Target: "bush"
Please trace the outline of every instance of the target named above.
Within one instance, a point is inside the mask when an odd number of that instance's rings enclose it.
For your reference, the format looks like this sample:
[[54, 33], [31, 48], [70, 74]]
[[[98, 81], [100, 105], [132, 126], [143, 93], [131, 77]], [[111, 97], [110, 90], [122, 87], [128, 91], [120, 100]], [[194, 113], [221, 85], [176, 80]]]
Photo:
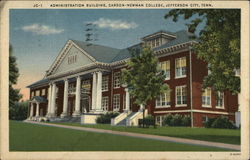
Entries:
[[186, 115], [183, 116], [179, 114], [175, 114], [175, 115], [168, 114], [164, 119], [163, 121], [163, 125], [172, 126], [190, 126], [191, 124], [191, 120], [190, 116]]
[[237, 127], [233, 124], [234, 123], [230, 121], [227, 117], [223, 116], [222, 116], [218, 118], [212, 123], [211, 127], [214, 128], [221, 128], [230, 129], [234, 129]]
[[208, 119], [204, 124], [205, 128], [211, 128], [213, 123], [216, 119], [217, 118], [208, 118]]
[[223, 116], [216, 118], [209, 118], [207, 122], [205, 123], [205, 127], [208, 128], [217, 128], [232, 129], [236, 129], [236, 127], [233, 122], [230, 121], [227, 117]]
[[170, 122], [170, 126], [181, 126], [182, 122], [182, 116], [178, 114], [175, 114], [171, 120]]
[[170, 125], [171, 120], [173, 117], [174, 116], [170, 114], [166, 114], [168, 115], [163, 119], [163, 125]]
[[182, 118], [182, 126], [191, 126], [191, 117], [187, 115], [184, 115]]
[[96, 123], [103, 124], [110, 124], [111, 123], [111, 119], [114, 118], [120, 114], [117, 112], [107, 112], [107, 113], [102, 115], [96, 119]]

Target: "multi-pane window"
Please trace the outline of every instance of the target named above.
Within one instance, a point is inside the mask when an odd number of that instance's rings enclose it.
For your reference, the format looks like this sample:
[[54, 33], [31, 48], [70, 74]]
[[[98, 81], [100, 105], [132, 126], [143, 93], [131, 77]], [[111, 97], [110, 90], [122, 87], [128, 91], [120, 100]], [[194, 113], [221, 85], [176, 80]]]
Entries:
[[120, 94], [115, 94], [113, 97], [113, 109], [114, 111], [118, 111], [120, 107]]
[[75, 85], [72, 83], [70, 83], [68, 89], [68, 93], [71, 94], [75, 93], [76, 89]]
[[211, 105], [211, 88], [207, 88], [203, 91], [202, 96], [202, 106], [206, 107], [210, 107]]
[[224, 108], [224, 93], [222, 92], [217, 92], [216, 103], [216, 108]]
[[126, 108], [126, 94], [124, 94], [123, 97], [123, 110], [127, 109]]
[[90, 80], [84, 80], [82, 83], [81, 90], [83, 94], [89, 94], [91, 89], [91, 87]]
[[35, 96], [34, 95], [34, 91], [31, 92], [31, 97]]
[[120, 87], [121, 79], [121, 72], [115, 72], [114, 75], [114, 88], [119, 88]]
[[45, 89], [42, 89], [42, 94], [40, 95], [45, 96]]
[[181, 57], [183, 58], [177, 58], [175, 62], [176, 62], [175, 66], [176, 64], [176, 78], [185, 77], [186, 75], [186, 57]]
[[176, 105], [186, 105], [187, 103], [187, 90], [186, 86], [177, 86], [176, 89]]
[[109, 101], [108, 103], [109, 99], [108, 96], [103, 96], [102, 99], [102, 110], [107, 111], [108, 109], [108, 105]]
[[102, 91], [108, 91], [108, 83], [109, 77], [107, 76], [103, 76], [102, 79]]
[[167, 61], [161, 62], [159, 63], [160, 65], [161, 70], [163, 70], [165, 75], [165, 79], [168, 80], [166, 79], [170, 79], [170, 61], [169, 60]]
[[40, 90], [36, 90], [35, 93], [36, 96], [40, 96]]
[[171, 103], [169, 102], [171, 102], [170, 97], [170, 90], [169, 90], [165, 93], [164, 93], [157, 97], [156, 102], [156, 107], [169, 107]]
[[68, 56], [68, 64], [72, 64], [76, 62], [77, 60], [77, 55], [70, 55], [72, 56]]

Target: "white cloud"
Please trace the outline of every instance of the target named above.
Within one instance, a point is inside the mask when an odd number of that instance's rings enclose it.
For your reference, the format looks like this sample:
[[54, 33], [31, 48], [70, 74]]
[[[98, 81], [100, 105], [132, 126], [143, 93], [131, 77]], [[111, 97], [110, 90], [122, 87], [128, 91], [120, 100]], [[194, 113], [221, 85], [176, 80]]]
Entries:
[[31, 32], [37, 35], [45, 35], [54, 34], [58, 34], [64, 31], [63, 29], [58, 29], [50, 26], [38, 24], [33, 24], [31, 25], [24, 26], [23, 25], [22, 30], [27, 32]]
[[101, 18], [98, 20], [91, 23], [98, 25], [97, 26], [100, 28], [107, 28], [113, 30], [118, 30], [129, 29], [133, 29], [139, 26], [134, 22], [130, 22], [119, 20], [113, 20], [105, 18]]

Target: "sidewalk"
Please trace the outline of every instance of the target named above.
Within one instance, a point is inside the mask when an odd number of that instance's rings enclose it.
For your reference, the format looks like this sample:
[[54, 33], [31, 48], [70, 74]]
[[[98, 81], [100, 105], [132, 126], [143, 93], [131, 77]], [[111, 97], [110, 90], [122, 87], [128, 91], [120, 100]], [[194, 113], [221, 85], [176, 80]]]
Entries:
[[187, 139], [183, 138], [179, 138], [164, 136], [152, 135], [136, 133], [126, 132], [115, 131], [102, 129], [91, 128], [74, 126], [69, 126], [57, 124], [46, 123], [30, 121], [25, 121], [25, 123], [39, 124], [40, 125], [57, 127], [71, 129], [79, 130], [84, 131], [100, 133], [105, 133], [117, 135], [134, 137], [141, 138], [157, 140], [164, 141], [179, 143], [195, 145], [207, 146], [212, 147], [224, 148], [226, 149], [239, 150], [241, 149], [240, 145], [227, 144], [223, 143], [212, 142], [196, 140]]

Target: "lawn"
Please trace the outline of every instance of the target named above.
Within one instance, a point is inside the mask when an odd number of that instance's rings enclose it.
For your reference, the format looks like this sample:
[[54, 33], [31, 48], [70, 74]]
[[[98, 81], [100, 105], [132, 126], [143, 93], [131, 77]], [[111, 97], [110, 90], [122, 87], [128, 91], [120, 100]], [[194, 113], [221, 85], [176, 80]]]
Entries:
[[88, 132], [69, 129], [38, 125], [39, 124], [30, 124], [22, 122], [10, 121], [10, 151], [227, 151], [229, 150], [219, 148], [207, 147], [192, 145], [174, 143], [154, 140], [137, 138], [131, 137], [99, 133]]
[[152, 127], [150, 128], [127, 127], [123, 126], [112, 126], [108, 124], [85, 125], [83, 125], [75, 123], [68, 123], [64, 122], [66, 123], [56, 123], [59, 124], [66, 125], [79, 126], [93, 128], [97, 128], [111, 130], [126, 132], [132, 132], [146, 134], [150, 134], [164, 136], [176, 137], [192, 139], [199, 140], [209, 141], [214, 142], [218, 142], [232, 144], [239, 144], [240, 146], [240, 130], [232, 129], [225, 129], [205, 128], [200, 128], [180, 127], [157, 127], [156, 129]]

